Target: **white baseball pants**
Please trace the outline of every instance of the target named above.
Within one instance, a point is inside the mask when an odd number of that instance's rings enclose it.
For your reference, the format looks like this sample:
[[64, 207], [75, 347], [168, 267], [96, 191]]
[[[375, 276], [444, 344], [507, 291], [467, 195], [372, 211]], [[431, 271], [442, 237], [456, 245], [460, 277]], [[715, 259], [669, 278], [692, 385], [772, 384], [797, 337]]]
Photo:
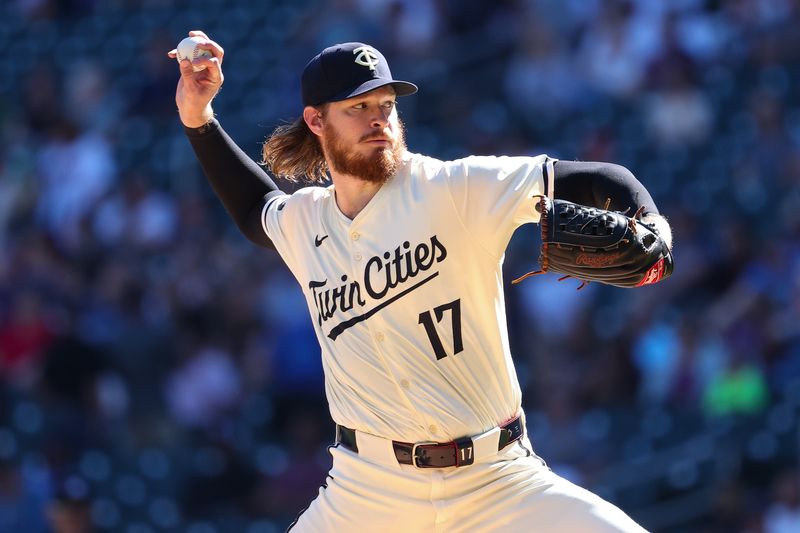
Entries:
[[334, 459], [325, 487], [321, 488], [317, 497], [288, 530], [292, 533], [365, 533], [369, 531], [408, 533], [436, 533], [533, 532], [538, 533], [645, 532], [642, 528], [616, 506], [556, 475], [533, 453], [527, 436], [501, 451], [461, 468], [421, 469], [408, 465], [400, 465], [388, 447], [362, 450], [357, 454], [339, 445], [329, 449]]

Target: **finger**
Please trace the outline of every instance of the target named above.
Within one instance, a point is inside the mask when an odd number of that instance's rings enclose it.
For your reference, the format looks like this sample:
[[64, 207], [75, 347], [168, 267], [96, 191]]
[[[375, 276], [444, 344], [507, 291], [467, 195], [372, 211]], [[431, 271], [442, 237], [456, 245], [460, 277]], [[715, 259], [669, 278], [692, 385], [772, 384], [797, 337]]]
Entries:
[[191, 77], [194, 73], [193, 67], [191, 61], [187, 59], [183, 59], [179, 64], [181, 76], [183, 78], [187, 78]]
[[173, 59], [177, 57], [177, 51], [175, 48], [167, 53], [168, 57], [173, 58]]
[[219, 59], [215, 57], [207, 58], [209, 57], [200, 57], [190, 62], [193, 67], [205, 66], [208, 71], [208, 79], [212, 82], [219, 82], [222, 78]]
[[224, 49], [216, 42], [206, 38], [206, 43], [197, 43], [197, 48], [209, 51], [214, 57], [218, 59], [220, 64], [222, 63], [224, 55]]

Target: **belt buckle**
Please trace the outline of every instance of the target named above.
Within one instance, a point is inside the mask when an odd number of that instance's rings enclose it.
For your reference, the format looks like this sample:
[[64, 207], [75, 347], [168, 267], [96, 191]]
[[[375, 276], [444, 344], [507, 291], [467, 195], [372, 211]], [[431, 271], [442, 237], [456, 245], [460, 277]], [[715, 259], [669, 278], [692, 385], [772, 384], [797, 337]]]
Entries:
[[411, 455], [412, 463], [415, 467], [420, 468], [437, 468], [434, 466], [426, 465], [422, 465], [418, 463], [418, 459], [417, 452], [418, 448], [422, 446], [438, 446], [440, 443], [433, 441], [424, 441], [422, 442], [414, 443], [412, 446]]

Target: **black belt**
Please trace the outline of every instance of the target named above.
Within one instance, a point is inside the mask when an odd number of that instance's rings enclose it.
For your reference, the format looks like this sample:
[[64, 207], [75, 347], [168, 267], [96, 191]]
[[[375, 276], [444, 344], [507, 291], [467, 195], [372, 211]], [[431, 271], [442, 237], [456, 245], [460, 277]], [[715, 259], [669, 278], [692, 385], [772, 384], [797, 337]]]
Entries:
[[[447, 443], [411, 443], [392, 441], [395, 455], [400, 464], [414, 465], [420, 468], [440, 468], [465, 466], [474, 463], [474, 453], [473, 442], [470, 437], [464, 437]], [[498, 451], [522, 437], [523, 429], [520, 417], [516, 417], [500, 427]], [[337, 424], [336, 429], [336, 442], [351, 451], [358, 453], [355, 430]]]

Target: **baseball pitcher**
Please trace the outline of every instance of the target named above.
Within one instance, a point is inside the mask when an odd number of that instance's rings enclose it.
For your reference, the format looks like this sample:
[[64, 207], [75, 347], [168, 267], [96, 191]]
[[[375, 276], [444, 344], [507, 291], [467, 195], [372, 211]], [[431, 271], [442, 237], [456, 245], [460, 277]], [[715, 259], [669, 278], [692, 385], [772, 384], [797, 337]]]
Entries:
[[305, 297], [321, 350], [330, 413], [337, 426], [332, 466], [324, 487], [289, 529], [294, 532], [595, 532], [644, 531], [616, 506], [558, 476], [536, 455], [527, 434], [519, 386], [509, 348], [501, 267], [506, 246], [517, 226], [537, 222], [542, 232], [541, 271], [556, 271], [581, 280], [631, 287], [654, 283], [673, 272], [669, 227], [646, 190], [627, 169], [613, 164], [558, 161], [550, 157], [469, 157], [451, 162], [408, 152], [396, 106], [398, 98], [417, 92], [415, 84], [394, 79], [383, 54], [365, 43], [343, 43], [326, 48], [309, 61], [302, 73], [302, 117], [277, 129], [263, 145], [263, 160], [273, 174], [292, 180], [308, 180], [312, 185], [288, 195], [230, 139], [213, 115], [211, 102], [222, 84], [223, 49], [202, 32], [193, 32], [212, 56], [181, 61], [176, 98], [181, 122], [211, 185], [240, 230], [254, 243], [277, 251], [294, 274]]

